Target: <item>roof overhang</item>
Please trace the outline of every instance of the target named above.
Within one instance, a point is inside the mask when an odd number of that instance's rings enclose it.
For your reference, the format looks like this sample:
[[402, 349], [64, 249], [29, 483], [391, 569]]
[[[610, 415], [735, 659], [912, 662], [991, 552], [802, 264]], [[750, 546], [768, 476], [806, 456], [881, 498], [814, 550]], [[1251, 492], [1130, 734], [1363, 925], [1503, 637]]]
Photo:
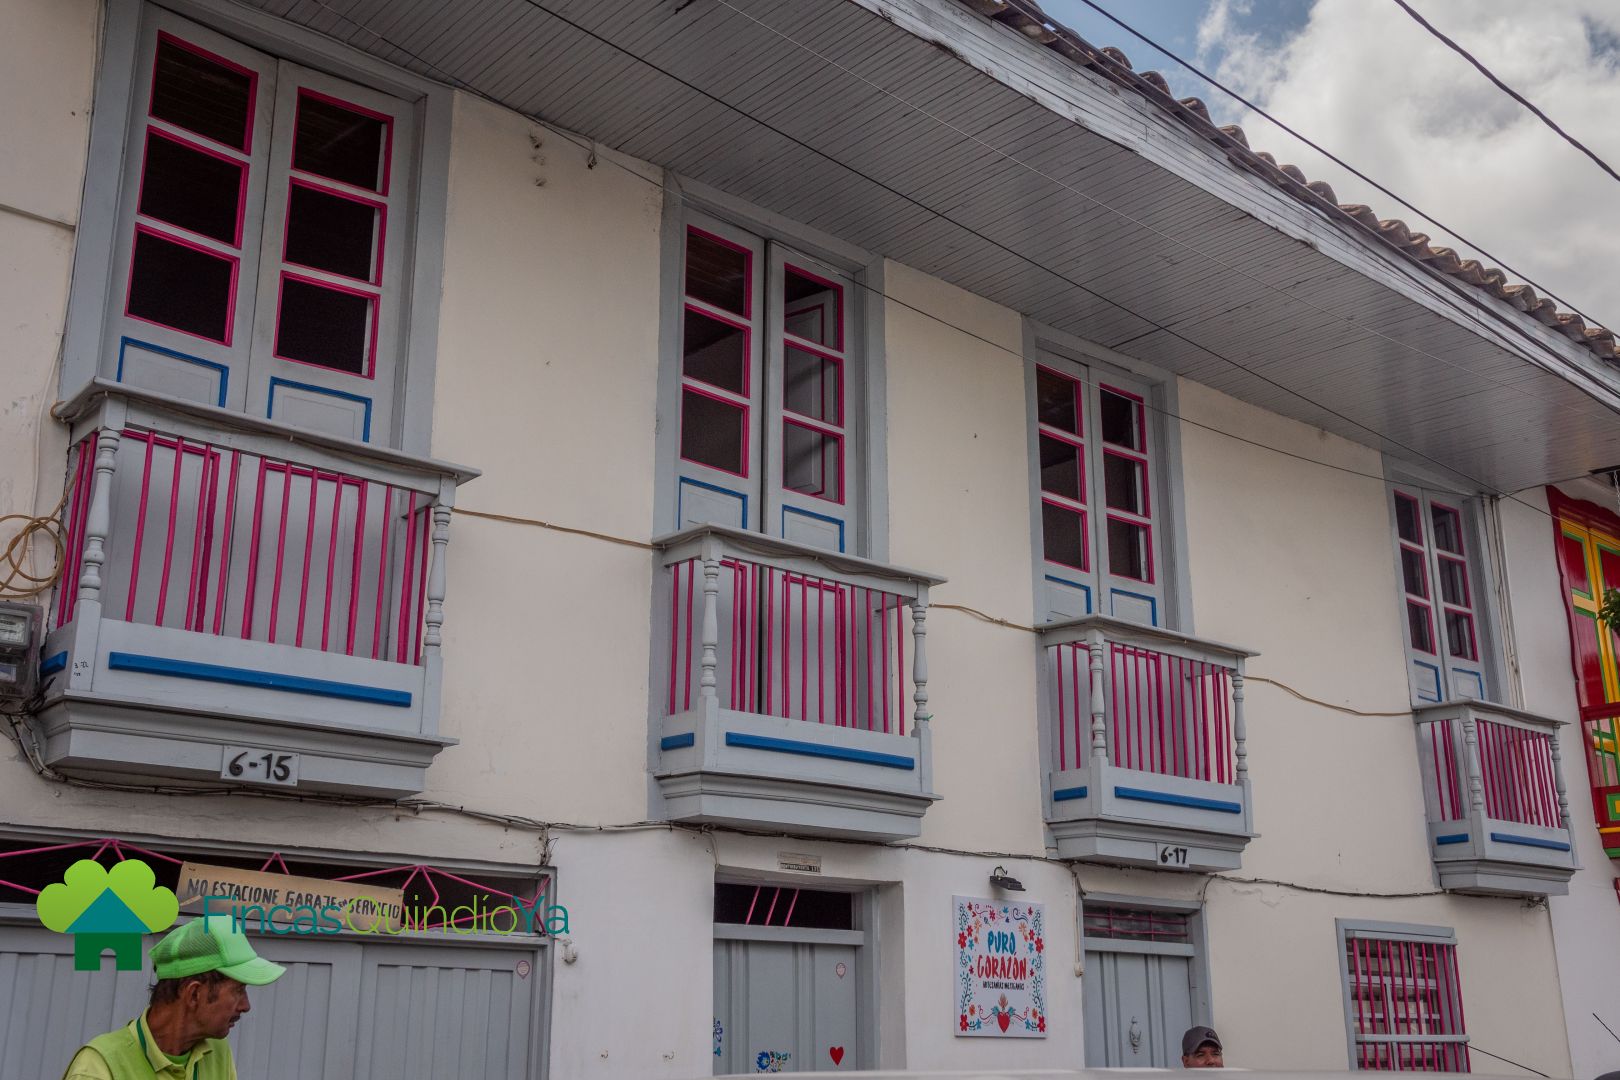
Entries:
[[1196, 137], [1164, 110], [950, 0], [619, 0], [252, 0], [252, 5], [441, 82], [449, 83], [980, 294], [1054, 328], [1396, 456], [1442, 466], [1483, 489], [1513, 491], [1620, 463], [1620, 380], [1591, 351], [1483, 291], [1451, 280], [1355, 232], [1230, 163], [1217, 145]]

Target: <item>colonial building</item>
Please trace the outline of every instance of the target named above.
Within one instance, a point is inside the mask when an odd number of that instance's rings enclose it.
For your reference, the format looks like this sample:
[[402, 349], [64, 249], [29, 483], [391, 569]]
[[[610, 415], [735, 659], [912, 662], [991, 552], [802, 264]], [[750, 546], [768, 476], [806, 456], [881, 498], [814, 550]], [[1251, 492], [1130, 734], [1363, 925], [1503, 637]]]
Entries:
[[[148, 972], [74, 969], [75, 940], [41, 924], [34, 901], [77, 860], [142, 860], [193, 912], [198, 891], [288, 906], [252, 927], [290, 976], [259, 992], [235, 1038], [243, 1077], [689, 1077], [722, 1072], [1176, 1065], [1185, 1026], [1214, 1023], [1230, 1064], [1269, 1069], [1403, 1068], [1588, 1076], [1620, 1066], [1620, 935], [1616, 642], [1596, 612], [1620, 572], [1620, 365], [1612, 334], [1278, 163], [1114, 51], [1095, 50], [1022, 0], [466, 0], [16, 0], [0, 42], [0, 312], [5, 316], [0, 511], [34, 519], [4, 623], [21, 658], [1, 701], [12, 739], [0, 770], [0, 1078], [52, 1076], [81, 1042], [140, 1009]], [[292, 913], [374, 904], [329, 930]]]

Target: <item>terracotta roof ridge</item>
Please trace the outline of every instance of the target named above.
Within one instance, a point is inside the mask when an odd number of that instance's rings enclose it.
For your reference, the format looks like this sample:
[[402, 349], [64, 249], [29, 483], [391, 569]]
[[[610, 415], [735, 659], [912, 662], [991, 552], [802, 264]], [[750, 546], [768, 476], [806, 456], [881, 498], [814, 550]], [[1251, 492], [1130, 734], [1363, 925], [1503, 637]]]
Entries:
[[1620, 361], [1615, 334], [1600, 326], [1588, 326], [1578, 314], [1560, 311], [1553, 300], [1539, 296], [1529, 284], [1509, 283], [1505, 271], [1459, 255], [1447, 246], [1430, 247], [1428, 234], [1414, 231], [1401, 219], [1381, 219], [1364, 204], [1339, 204], [1333, 188], [1323, 180], [1312, 181], [1295, 164], [1279, 164], [1273, 154], [1253, 149], [1241, 125], [1216, 126], [1206, 103], [1198, 97], [1176, 99], [1164, 74], [1153, 70], [1137, 72], [1126, 53], [1114, 46], [1097, 47], [1045, 14], [1034, 0], [957, 0], [961, 4], [1020, 33], [1122, 87], [1133, 90], [1188, 126], [1195, 134], [1222, 148], [1231, 164], [1259, 176], [1337, 222], [1362, 233], [1440, 273], [1488, 293], [1585, 347], [1607, 362]]

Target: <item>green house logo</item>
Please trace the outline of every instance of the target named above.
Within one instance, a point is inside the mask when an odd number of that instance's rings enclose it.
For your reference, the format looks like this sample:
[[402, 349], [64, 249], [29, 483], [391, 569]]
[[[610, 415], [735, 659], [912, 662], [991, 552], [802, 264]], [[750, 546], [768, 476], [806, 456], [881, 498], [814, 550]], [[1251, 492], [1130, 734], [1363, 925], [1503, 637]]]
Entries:
[[143, 965], [143, 935], [165, 931], [178, 919], [178, 900], [170, 889], [156, 885], [153, 871], [141, 860], [127, 859], [108, 869], [87, 858], [71, 865], [62, 882], [47, 886], [37, 898], [36, 909], [41, 922], [50, 930], [74, 935], [74, 970], [99, 971], [105, 951], [113, 952], [116, 971], [139, 971]]

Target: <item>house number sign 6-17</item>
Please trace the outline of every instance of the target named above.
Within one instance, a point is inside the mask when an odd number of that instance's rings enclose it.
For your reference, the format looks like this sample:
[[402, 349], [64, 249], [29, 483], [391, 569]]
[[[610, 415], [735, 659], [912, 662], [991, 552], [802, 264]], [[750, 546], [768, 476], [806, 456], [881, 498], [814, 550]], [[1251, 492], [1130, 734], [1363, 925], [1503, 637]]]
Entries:
[[1189, 856], [1189, 849], [1184, 846], [1160, 845], [1158, 853], [1158, 863], [1161, 867], [1170, 868], [1184, 868], [1188, 866]]
[[286, 786], [297, 786], [300, 755], [255, 748], [227, 746], [223, 748], [221, 778], [246, 782]]

